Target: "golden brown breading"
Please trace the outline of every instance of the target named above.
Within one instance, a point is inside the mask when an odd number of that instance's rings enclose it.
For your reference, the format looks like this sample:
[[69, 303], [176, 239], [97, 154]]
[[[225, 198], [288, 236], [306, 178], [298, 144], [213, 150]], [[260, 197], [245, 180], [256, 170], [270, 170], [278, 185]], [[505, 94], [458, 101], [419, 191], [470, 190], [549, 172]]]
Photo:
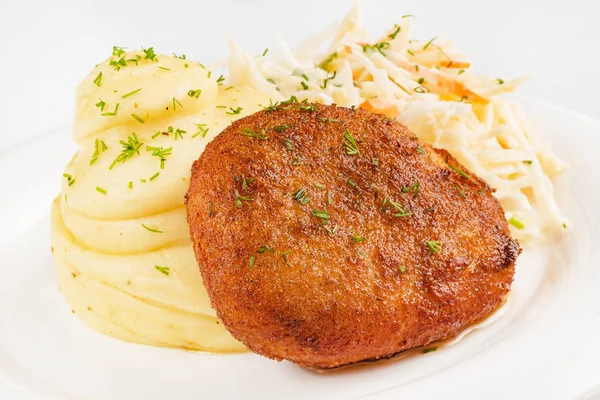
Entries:
[[482, 180], [470, 173], [445, 151], [435, 149], [417, 139], [406, 127], [369, 111], [305, 103], [287, 103], [238, 120], [212, 141], [194, 164], [187, 200], [188, 220], [197, 260], [214, 308], [231, 334], [255, 352], [277, 360], [286, 359], [307, 367], [330, 368], [367, 359], [375, 359], [456, 335], [466, 326], [486, 316], [504, 301], [513, 279], [515, 261], [521, 250], [516, 240], [511, 239], [502, 208], [492, 194], [493, 190]]

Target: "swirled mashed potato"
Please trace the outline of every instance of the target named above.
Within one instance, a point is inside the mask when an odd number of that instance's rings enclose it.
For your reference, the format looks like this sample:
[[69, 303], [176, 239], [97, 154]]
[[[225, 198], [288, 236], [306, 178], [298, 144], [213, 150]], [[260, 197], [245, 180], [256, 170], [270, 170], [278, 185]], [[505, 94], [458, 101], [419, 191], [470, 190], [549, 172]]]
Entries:
[[52, 205], [52, 236], [53, 252], [60, 289], [73, 310], [86, 324], [103, 333], [125, 340], [152, 345], [221, 352], [241, 351], [245, 348], [230, 336], [212, 310], [191, 246], [184, 205], [191, 165], [209, 141], [233, 120], [257, 111], [266, 100], [263, 96], [245, 89], [222, 85], [222, 78], [214, 76], [200, 64], [180, 58], [154, 54], [152, 49], [127, 53], [115, 47], [112, 57], [96, 67], [77, 89], [77, 102], [73, 138], [81, 148], [66, 168], [61, 194]]

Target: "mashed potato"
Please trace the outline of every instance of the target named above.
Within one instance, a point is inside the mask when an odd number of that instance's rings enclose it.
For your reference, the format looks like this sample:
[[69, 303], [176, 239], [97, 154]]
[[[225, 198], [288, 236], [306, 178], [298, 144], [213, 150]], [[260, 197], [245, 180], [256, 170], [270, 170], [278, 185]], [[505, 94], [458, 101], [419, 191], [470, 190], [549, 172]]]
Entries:
[[127, 53], [115, 47], [112, 57], [96, 67], [78, 88], [76, 115], [73, 138], [81, 148], [66, 168], [61, 194], [52, 205], [52, 234], [53, 252], [60, 289], [73, 310], [86, 324], [103, 333], [125, 340], [153, 345], [222, 352], [243, 351], [244, 347], [232, 338], [220, 323], [210, 305], [192, 249], [185, 215], [184, 196], [187, 190], [191, 164], [200, 155], [207, 143], [233, 120], [257, 111], [268, 99], [250, 90], [223, 85], [222, 78], [214, 76], [200, 64], [180, 58], [154, 54], [152, 49]]

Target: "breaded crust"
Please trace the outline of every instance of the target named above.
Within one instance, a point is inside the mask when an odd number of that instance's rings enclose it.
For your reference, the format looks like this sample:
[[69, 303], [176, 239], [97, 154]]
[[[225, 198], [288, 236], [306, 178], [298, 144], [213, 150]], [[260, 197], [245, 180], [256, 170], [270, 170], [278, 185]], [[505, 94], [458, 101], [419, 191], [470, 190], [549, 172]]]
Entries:
[[421, 142], [403, 125], [368, 111], [306, 103], [286, 103], [236, 121], [211, 142], [193, 166], [187, 201], [188, 220], [196, 257], [214, 308], [231, 334], [255, 352], [277, 360], [285, 359], [307, 367], [330, 368], [363, 360], [389, 356], [400, 351], [454, 336], [468, 325], [487, 316], [502, 303], [513, 281], [515, 261], [521, 250], [516, 240], [511, 239], [503, 211], [488, 185], [457, 162], [450, 154]]

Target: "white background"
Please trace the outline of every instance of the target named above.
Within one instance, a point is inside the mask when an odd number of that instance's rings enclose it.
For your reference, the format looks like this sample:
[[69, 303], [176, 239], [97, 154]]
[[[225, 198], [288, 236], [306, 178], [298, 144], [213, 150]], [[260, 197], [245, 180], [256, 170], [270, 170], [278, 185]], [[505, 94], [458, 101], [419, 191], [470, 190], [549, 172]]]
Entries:
[[[334, 19], [340, 19], [351, 6], [353, 1], [302, 0], [206, 1], [163, 0], [159, 1], [64, 1], [0, 1], [0, 121], [0, 150], [48, 129], [64, 124], [72, 118], [74, 105], [74, 88], [91, 69], [110, 54], [112, 45], [132, 47], [153, 46], [163, 52], [185, 53], [191, 58], [204, 62], [227, 55], [226, 35], [258, 54], [266, 47], [276, 50], [273, 32], [280, 32], [289, 42], [294, 43], [325, 26]], [[417, 16], [416, 36], [425, 39], [441, 35], [456, 41], [462, 51], [470, 55], [478, 71], [505, 79], [530, 74], [533, 78], [522, 87], [522, 91], [600, 119], [600, 24], [598, 20], [598, 2], [593, 0], [547, 1], [516, 0], [490, 1], [477, 0], [381, 1], [365, 0], [362, 4], [365, 24], [374, 38], [406, 13]]]
[[[207, 62], [227, 55], [225, 34], [258, 55], [266, 48], [276, 49], [273, 33], [278, 32], [292, 44], [325, 26], [334, 19], [340, 19], [352, 5], [351, 1], [278, 0], [268, 1], [123, 1], [0, 1], [0, 121], [0, 151], [46, 130], [69, 122], [73, 115], [75, 86], [94, 66], [108, 56], [113, 45], [130, 47], [153, 46], [160, 52], [186, 53], [190, 59]], [[460, 50], [470, 55], [478, 71], [505, 79], [532, 74], [532, 78], [523, 86], [521, 91], [600, 119], [600, 27], [598, 20], [599, 3], [593, 0], [549, 1], [504, 0], [366, 1], [362, 3], [365, 24], [374, 38], [405, 14], [416, 14], [416, 37], [426, 39], [436, 36], [444, 36], [457, 42]], [[0, 171], [0, 177], [12, 171]]]

